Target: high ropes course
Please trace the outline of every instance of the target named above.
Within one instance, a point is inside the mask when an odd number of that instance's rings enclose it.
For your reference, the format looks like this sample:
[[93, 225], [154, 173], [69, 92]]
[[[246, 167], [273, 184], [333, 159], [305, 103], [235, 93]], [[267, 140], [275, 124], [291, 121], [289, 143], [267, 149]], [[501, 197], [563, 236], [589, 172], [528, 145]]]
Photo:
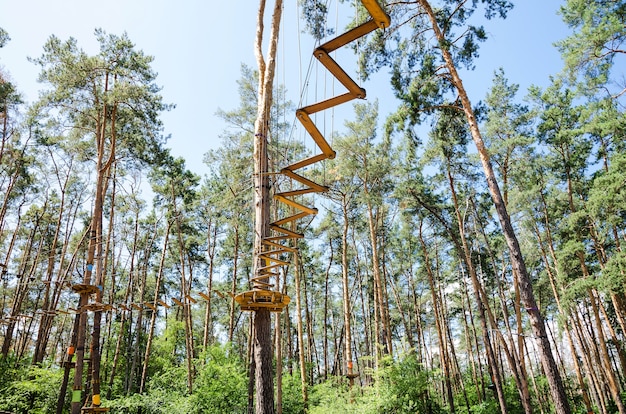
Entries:
[[[261, 239], [262, 251], [256, 254], [255, 259], [259, 259], [263, 266], [258, 267], [252, 280], [252, 290], [232, 295], [243, 311], [268, 310], [272, 312], [281, 312], [290, 302], [289, 296], [273, 289], [278, 284], [279, 273], [277, 269], [291, 263], [283, 259], [286, 254], [296, 253], [296, 247], [288, 245], [293, 240], [305, 237], [294, 229], [297, 221], [311, 215], [317, 215], [318, 209], [300, 203], [298, 197], [307, 194], [328, 192], [329, 188], [304, 177], [298, 171], [313, 164], [335, 158], [336, 153], [311, 119], [312, 115], [358, 98], [363, 100], [366, 96], [366, 91], [357, 84], [330, 55], [336, 50], [378, 29], [389, 28], [390, 18], [376, 0], [360, 0], [371, 17], [368, 21], [336, 37], [317, 47], [313, 53], [314, 57], [347, 89], [346, 93], [297, 109], [296, 117], [314, 141], [321, 153], [291, 164], [281, 169], [278, 173], [299, 184], [299, 188], [274, 194], [274, 200], [285, 205], [296, 213], [270, 223], [270, 235]], [[119, 304], [105, 304], [97, 301], [81, 300], [84, 304], [77, 309], [57, 310], [44, 313], [49, 315], [92, 312], [123, 311], [157, 311], [157, 307], [185, 306], [198, 301], [198, 296], [207, 301], [212, 292], [194, 292], [195, 297], [189, 292], [185, 292], [180, 299], [172, 298], [170, 303], [156, 297], [154, 301], [147, 301]], [[72, 290], [83, 298], [88, 298], [102, 292], [102, 287], [88, 284], [71, 285]], [[81, 413], [106, 413], [110, 408], [100, 407], [100, 394], [94, 393], [91, 406], [80, 408]], [[0, 320], [0, 324], [16, 323], [34, 316], [20, 315], [11, 315]], [[73, 340], [72, 345], [68, 347], [68, 357], [64, 363], [69, 369], [73, 364], [71, 360], [75, 350]], [[75, 389], [72, 395], [72, 402], [81, 402], [81, 389]], [[276, 278], [276, 285], [271, 282], [272, 278]], [[220, 292], [215, 291], [219, 296], [224, 297]]]
[[388, 28], [391, 20], [376, 0], [360, 0], [370, 15], [370, 20], [338, 36], [316, 48], [312, 55], [348, 90], [344, 94], [313, 104], [301, 108], [296, 111], [296, 117], [315, 142], [321, 153], [296, 162], [281, 169], [279, 173], [300, 184], [300, 188], [274, 194], [274, 200], [292, 208], [296, 213], [270, 223], [271, 235], [262, 239], [263, 251], [257, 255], [265, 265], [258, 268], [252, 280], [252, 290], [236, 294], [235, 299], [243, 311], [254, 311], [266, 309], [272, 312], [279, 312], [291, 302], [289, 296], [273, 289], [275, 285], [270, 282], [275, 277], [278, 285], [279, 274], [276, 269], [291, 263], [282, 259], [285, 254], [296, 253], [296, 248], [287, 244], [292, 240], [304, 238], [302, 234], [285, 226], [308, 216], [317, 214], [318, 210], [300, 203], [297, 199], [301, 195], [315, 193], [323, 193], [328, 191], [328, 187], [317, 183], [296, 172], [310, 165], [329, 159], [335, 158], [336, 153], [311, 119], [312, 114], [346, 103], [354, 99], [365, 99], [366, 91], [355, 82], [330, 55], [334, 51], [378, 29]]

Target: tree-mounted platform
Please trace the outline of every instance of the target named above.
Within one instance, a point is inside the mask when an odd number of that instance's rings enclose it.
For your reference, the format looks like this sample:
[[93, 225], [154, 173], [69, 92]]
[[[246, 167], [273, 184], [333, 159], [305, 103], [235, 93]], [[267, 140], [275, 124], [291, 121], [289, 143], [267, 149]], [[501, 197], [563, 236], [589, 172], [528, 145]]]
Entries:
[[86, 284], [74, 284], [76, 285], [72, 285], [72, 290], [82, 295], [84, 294], [87, 295], [91, 295], [96, 293], [100, 290], [98, 286], [94, 285]]
[[240, 306], [241, 310], [246, 311], [255, 311], [263, 309], [269, 310], [271, 312], [281, 312], [290, 302], [290, 296], [275, 291], [256, 289], [257, 290], [245, 291], [234, 296], [235, 300]]
[[81, 413], [89, 414], [94, 413], [102, 413], [107, 412], [111, 409], [108, 407], [84, 407], [82, 408], [81, 409]]

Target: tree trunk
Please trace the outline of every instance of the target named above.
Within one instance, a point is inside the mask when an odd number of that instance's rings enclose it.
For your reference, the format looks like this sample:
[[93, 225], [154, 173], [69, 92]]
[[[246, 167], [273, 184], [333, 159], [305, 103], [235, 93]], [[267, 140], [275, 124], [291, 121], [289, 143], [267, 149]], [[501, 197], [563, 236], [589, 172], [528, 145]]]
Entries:
[[308, 406], [308, 395], [305, 356], [302, 320], [301, 291], [301, 268], [298, 254], [297, 251], [294, 255], [294, 264], [293, 262], [295, 284], [296, 304], [296, 320], [297, 328], [298, 348], [299, 366], [301, 382], [301, 389], [303, 401], [305, 408]]
[[438, 293], [439, 289], [435, 285], [431, 262], [428, 252], [428, 248], [424, 240], [422, 232], [423, 223], [420, 223], [419, 230], [419, 238], [422, 248], [422, 253], [425, 267], [428, 278], [429, 287], [431, 292], [432, 305], [439, 344], [438, 348], [441, 368], [444, 379], [445, 391], [449, 407], [451, 413], [455, 412], [453, 393], [451, 380], [452, 376], [450, 372], [449, 359], [447, 348], [446, 337], [442, 323], [441, 307], [439, 301]]
[[[263, 240], [270, 235], [270, 203], [269, 192], [270, 182], [268, 172], [268, 146], [269, 124], [273, 99], [273, 86], [275, 71], [277, 47], [280, 24], [282, 13], [282, 0], [276, 0], [271, 23], [267, 66], [262, 51], [262, 44], [264, 27], [263, 20], [265, 12], [265, 0], [260, 0], [257, 18], [257, 27], [255, 45], [255, 51], [259, 72], [257, 118], [255, 122], [254, 159], [254, 195], [255, 217], [254, 258], [253, 275], [260, 276], [264, 261], [260, 256], [263, 251]], [[272, 368], [272, 343], [270, 310], [262, 308], [254, 311], [254, 341], [256, 401], [256, 414], [271, 414], [275, 413]], [[259, 282], [269, 283], [268, 277]]]
[[[146, 385], [147, 373], [156, 322], [157, 312], [153, 310], [151, 317], [143, 362], [142, 371], [139, 390], [139, 394], [143, 394]], [[161, 256], [159, 263], [159, 267], [157, 271], [153, 303], [155, 307], [158, 305], [160, 294], [160, 290], [161, 282], [164, 271], [164, 267], [170, 232], [172, 223], [168, 221], [165, 232]]]
[[352, 339], [351, 334], [351, 312], [350, 289], [349, 277], [348, 258], [348, 238], [349, 222], [347, 202], [344, 195], [341, 205], [343, 214], [342, 239], [342, 250], [341, 255], [342, 271], [343, 310], [345, 334], [344, 348], [345, 374], [349, 379], [350, 388], [354, 383], [353, 372], [353, 364], [351, 348]]
[[455, 65], [446, 40], [438, 24], [436, 16], [428, 0], [418, 0], [430, 20], [437, 39], [441, 47], [441, 52], [454, 85], [458, 92], [467, 121], [483, 167], [488, 186], [510, 254], [511, 264], [520, 280], [520, 294], [531, 324], [533, 335], [536, 339], [542, 364], [549, 386], [556, 412], [560, 414], [570, 414], [571, 410], [564, 386], [552, 353], [543, 318], [537, 306], [532, 287], [532, 281], [526, 267], [520, 246], [513, 228], [494, 173], [488, 152], [483, 141], [471, 103]]

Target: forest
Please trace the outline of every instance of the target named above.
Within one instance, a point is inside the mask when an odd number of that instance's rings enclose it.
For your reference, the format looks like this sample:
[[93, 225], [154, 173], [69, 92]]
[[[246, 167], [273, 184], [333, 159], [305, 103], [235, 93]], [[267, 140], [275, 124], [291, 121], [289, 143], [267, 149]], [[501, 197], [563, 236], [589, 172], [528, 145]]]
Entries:
[[[525, 91], [501, 69], [494, 73], [486, 96], [469, 96], [463, 78], [479, 58], [480, 44], [489, 41], [489, 24], [510, 14], [515, 5], [507, 0], [436, 0], [340, 2], [342, 7], [359, 9], [347, 27], [333, 27], [326, 19], [329, 1], [299, 0], [303, 28], [314, 40], [323, 41], [365, 23], [372, 3], [383, 9], [391, 24], [366, 34], [350, 56], [364, 86], [376, 72], [385, 70], [398, 107], [384, 109], [374, 95], [345, 105], [335, 131], [324, 131], [336, 154], [305, 168], [299, 182], [322, 183], [323, 195], [300, 192], [278, 172], [285, 166], [316, 155], [309, 136], [293, 126], [298, 105], [272, 72], [282, 1], [259, 2], [259, 21], [273, 12], [268, 56], [261, 56], [262, 24], [257, 29], [258, 69], [243, 64], [237, 85], [238, 107], [217, 110], [227, 129], [198, 131], [199, 139], [219, 138], [220, 146], [204, 154], [204, 172], [194, 172], [170, 150], [176, 138], [168, 136], [162, 116], [175, 105], [164, 101], [152, 59], [126, 35], [94, 30], [100, 52], [87, 54], [76, 39], [50, 35], [39, 56], [29, 59], [39, 69], [40, 95], [27, 103], [11, 80], [11, 61], [2, 61], [0, 83], [0, 413], [430, 413], [626, 413], [626, 201], [626, 77], [621, 67], [626, 44], [626, 1], [562, 0], [559, 13], [572, 34], [555, 44], [565, 64], [546, 87], [531, 86]], [[291, 209], [312, 205], [311, 215], [290, 223], [291, 244], [272, 263], [273, 288], [286, 306], [268, 314], [269, 365], [259, 365], [256, 313], [242, 309], [236, 295], [256, 289], [259, 186], [275, 196], [289, 190], [299, 200], [268, 204], [267, 216], [278, 221]], [[267, 173], [260, 174], [255, 166], [260, 139], [267, 141]], [[0, 27], [0, 54], [12, 35]]]

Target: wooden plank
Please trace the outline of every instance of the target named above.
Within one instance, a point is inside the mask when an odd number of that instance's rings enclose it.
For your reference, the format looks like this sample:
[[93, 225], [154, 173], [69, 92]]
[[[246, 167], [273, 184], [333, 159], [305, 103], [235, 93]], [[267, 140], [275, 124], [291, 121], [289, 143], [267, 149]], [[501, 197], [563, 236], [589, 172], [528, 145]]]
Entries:
[[351, 94], [357, 98], [364, 99], [366, 96], [366, 91], [358, 85], [332, 57], [325, 50], [317, 49], [315, 52], [315, 57], [334, 75], [336, 79], [346, 87]]
[[334, 38], [320, 46], [318, 49], [324, 49], [329, 53], [371, 32], [375, 30], [379, 27], [378, 22], [374, 19], [366, 22]]
[[[292, 171], [303, 168], [309, 165], [322, 161], [326, 159], [333, 159], [334, 155], [330, 157], [325, 154], [319, 154], [312, 157], [299, 161], [288, 166], [287, 168]], [[334, 154], [334, 150], [333, 153]]]
[[184, 304], [179, 300], [175, 298], [171, 298], [173, 299], [171, 300], [179, 306], [184, 306]]
[[171, 307], [170, 305], [163, 301], [163, 300], [160, 299], [156, 302], [161, 305], [168, 309]]
[[186, 298], [191, 302], [195, 304], [196, 302], [197, 304], [197, 300], [194, 298], [189, 294], [185, 296], [187, 297]]
[[273, 269], [277, 267], [279, 267], [290, 264], [290, 262], [284, 262], [282, 263], [277, 263], [270, 265], [261, 267], [258, 269], [260, 272], [264, 272], [264, 271]]
[[386, 14], [377, 0], [362, 0], [362, 3], [368, 11], [369, 13], [376, 22], [379, 28], [384, 29], [390, 27], [390, 17]]
[[[269, 238], [266, 238], [262, 240], [262, 244], [280, 248], [288, 252], [294, 253], [297, 252], [297, 249], [289, 246], [285, 246], [278, 243], [274, 241]], [[271, 224], [280, 224], [277, 222], [275, 222]], [[303, 214], [305, 213], [300, 213]]]
[[154, 311], [158, 310], [157, 309], [155, 305], [149, 302], [145, 302], [144, 305], [145, 305]]
[[331, 108], [350, 101], [356, 99], [356, 96], [349, 92], [344, 94], [316, 103], [300, 108], [300, 110], [305, 112], [310, 115], [323, 110]]
[[281, 265], [288, 265], [291, 263], [290, 262], [282, 260], [268, 256], [264, 254], [260, 254], [258, 257], [270, 262], [276, 263], [280, 266]]
[[294, 215], [289, 216], [279, 220], [277, 220], [271, 223], [272, 224], [276, 225], [281, 226], [289, 222], [295, 221], [310, 215], [308, 212], [301, 212]]
[[313, 181], [286, 168], [280, 170], [282, 174], [287, 176], [300, 183], [311, 188], [312, 189], [317, 192], [328, 192], [328, 187], [317, 183]]
[[210, 296], [205, 293], [201, 292], [198, 292], [199, 297], [200, 296], [207, 301], [210, 301]]
[[144, 310], [143, 309], [143, 307], [138, 304], [134, 303], [131, 303], [131, 306], [136, 309], [140, 311]]
[[312, 208], [296, 202], [293, 200], [282, 196], [278, 194], [276, 194], [275, 196], [274, 194], [274, 199], [295, 208], [307, 213], [311, 215], [314, 215], [318, 212], [317, 208]]
[[270, 228], [275, 231], [278, 232], [283, 233], [288, 236], [283, 236], [282, 239], [289, 238], [294, 238], [298, 239], [304, 237], [304, 235], [284, 228], [277, 225], [271, 224], [270, 223]]
[[[335, 151], [331, 147], [318, 129], [312, 121], [308, 113], [301, 110], [296, 110], [296, 116], [303, 126], [311, 136], [324, 155], [328, 158], [333, 159], [336, 155]], [[290, 170], [295, 170], [295, 168], [286, 167]]]

